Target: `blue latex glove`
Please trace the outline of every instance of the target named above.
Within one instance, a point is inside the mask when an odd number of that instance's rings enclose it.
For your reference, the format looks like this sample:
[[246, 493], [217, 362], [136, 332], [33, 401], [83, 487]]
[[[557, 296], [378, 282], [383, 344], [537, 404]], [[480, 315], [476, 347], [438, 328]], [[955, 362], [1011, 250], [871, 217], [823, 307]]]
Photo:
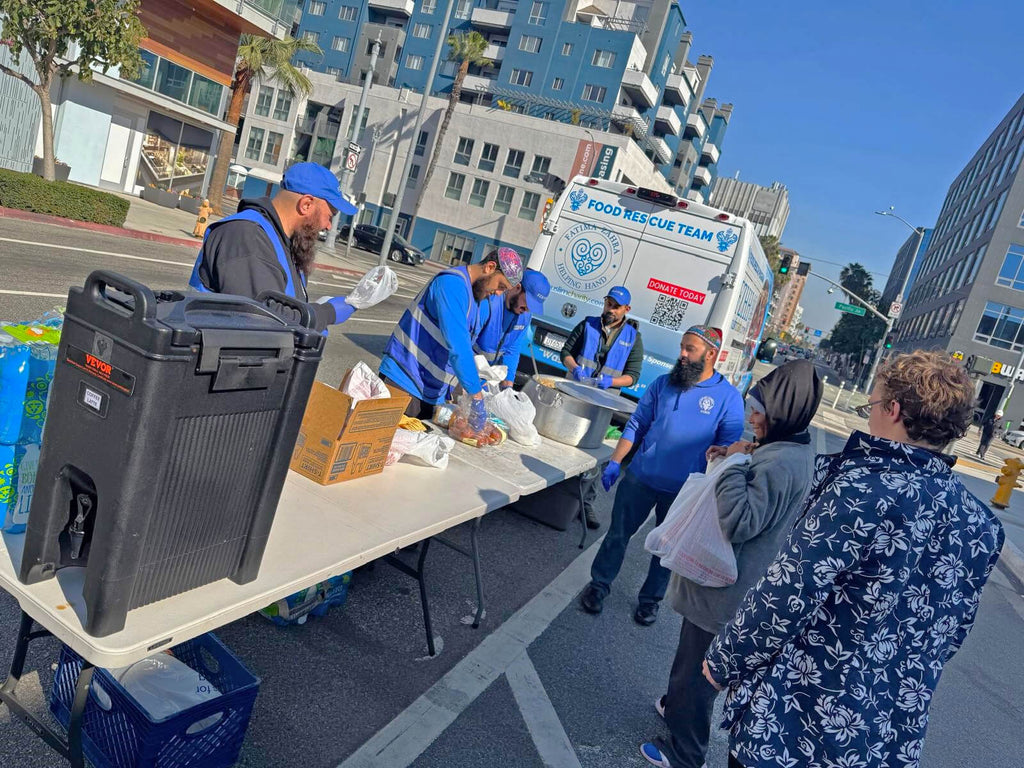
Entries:
[[612, 386], [613, 378], [610, 374], [603, 374], [597, 378], [597, 386], [601, 389], [607, 389]]
[[578, 382], [582, 382], [589, 375], [587, 369], [583, 366], [577, 366], [571, 373], [572, 378]]
[[478, 432], [482, 430], [486, 424], [487, 416], [486, 410], [483, 398], [472, 398], [471, 405], [471, 410], [468, 419], [469, 426], [474, 432]]
[[611, 488], [619, 478], [621, 470], [620, 462], [610, 461], [605, 468], [602, 474], [602, 485], [605, 491], [610, 491]]
[[347, 303], [345, 297], [331, 297], [325, 301], [335, 309], [336, 317], [335, 324], [339, 324], [345, 321], [355, 312], [355, 308]]

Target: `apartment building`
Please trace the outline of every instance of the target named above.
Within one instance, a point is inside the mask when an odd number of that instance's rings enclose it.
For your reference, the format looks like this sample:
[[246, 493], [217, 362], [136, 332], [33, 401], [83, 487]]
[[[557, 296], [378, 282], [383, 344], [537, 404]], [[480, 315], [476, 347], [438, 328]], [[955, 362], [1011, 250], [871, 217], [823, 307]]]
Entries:
[[788, 280], [782, 289], [777, 299], [776, 309], [771, 318], [770, 327], [774, 333], [789, 332], [794, 323], [797, 311], [800, 307], [800, 302], [806, 281], [808, 276], [798, 274], [798, 269], [800, 262], [799, 254], [794, 250], [782, 247], [779, 252], [781, 256], [789, 255], [792, 259]]
[[778, 182], [773, 182], [770, 186], [766, 187], [750, 182], [740, 180], [738, 172], [735, 178], [726, 177], [720, 178], [715, 182], [709, 202], [716, 207], [745, 218], [752, 222], [759, 237], [771, 236], [781, 241], [790, 211], [787, 187]]
[[[886, 307], [899, 296], [904, 303], [912, 290], [930, 243], [933, 232], [933, 228], [925, 228], [920, 237], [917, 232], [913, 232], [901, 246], [898, 250], [894, 263], [882, 293], [881, 304]], [[899, 293], [905, 278], [907, 282], [902, 294]], [[910, 274], [907, 279], [908, 270]]]

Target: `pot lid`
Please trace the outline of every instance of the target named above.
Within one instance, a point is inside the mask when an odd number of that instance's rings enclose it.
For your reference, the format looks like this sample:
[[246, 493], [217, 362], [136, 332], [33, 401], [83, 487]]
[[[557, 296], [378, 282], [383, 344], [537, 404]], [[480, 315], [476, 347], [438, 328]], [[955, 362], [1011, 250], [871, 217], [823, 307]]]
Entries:
[[631, 414], [635, 411], [637, 403], [618, 394], [612, 393], [598, 388], [567, 380], [558, 380], [554, 385], [562, 392], [591, 405], [623, 413]]

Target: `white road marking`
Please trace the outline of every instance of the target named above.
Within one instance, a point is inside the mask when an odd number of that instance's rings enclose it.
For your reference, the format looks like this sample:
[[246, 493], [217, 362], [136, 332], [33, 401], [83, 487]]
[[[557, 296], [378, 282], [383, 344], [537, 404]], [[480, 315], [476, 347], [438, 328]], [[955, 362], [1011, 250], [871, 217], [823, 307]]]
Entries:
[[827, 431], [819, 427], [816, 428], [816, 446], [818, 454], [827, 454]]
[[544, 589], [483, 641], [440, 680], [337, 767], [340, 768], [407, 768], [502, 674], [508, 669], [566, 608], [589, 581], [591, 564], [603, 537], [575, 560]]
[[528, 655], [525, 652], [506, 669], [506, 677], [542, 762], [552, 768], [583, 768], [556, 712]]
[[67, 293], [61, 294], [13, 290], [0, 290], [0, 294], [7, 295], [23, 296], [44, 297], [66, 299], [67, 297]]
[[352, 322], [356, 322], [377, 323], [395, 325], [398, 320], [375, 319], [358, 317], [358, 315], [354, 315], [344, 322], [345, 325]]
[[133, 260], [177, 266], [192, 269], [194, 262], [178, 262], [169, 260], [137, 256], [126, 254], [57, 244], [43, 243], [0, 237], [0, 241], [32, 246], [79, 252], [91, 254], [108, 256]]

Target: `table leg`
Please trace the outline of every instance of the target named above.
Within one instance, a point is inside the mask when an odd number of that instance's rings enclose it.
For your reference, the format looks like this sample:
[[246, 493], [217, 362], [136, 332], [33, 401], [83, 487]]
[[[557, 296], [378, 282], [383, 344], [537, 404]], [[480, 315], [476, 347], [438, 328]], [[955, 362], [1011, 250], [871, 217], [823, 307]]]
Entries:
[[481, 524], [482, 518], [476, 518], [473, 522], [471, 530], [471, 538], [472, 556], [475, 578], [478, 604], [472, 627], [475, 629], [479, 628], [484, 611], [484, 600], [478, 544], [478, 534]]
[[585, 472], [578, 476], [578, 487], [580, 503], [579, 512], [579, 516], [582, 532], [579, 548], [582, 550], [585, 546], [588, 530], [586, 518], [584, 489], [583, 485]]
[[422, 544], [420, 555], [418, 560], [417, 573], [417, 577], [419, 584], [422, 608], [427, 639], [428, 652], [431, 657], [436, 655], [435, 647], [429, 608], [429, 604], [424, 574], [425, 562], [429, 547], [430, 539], [426, 539]]

